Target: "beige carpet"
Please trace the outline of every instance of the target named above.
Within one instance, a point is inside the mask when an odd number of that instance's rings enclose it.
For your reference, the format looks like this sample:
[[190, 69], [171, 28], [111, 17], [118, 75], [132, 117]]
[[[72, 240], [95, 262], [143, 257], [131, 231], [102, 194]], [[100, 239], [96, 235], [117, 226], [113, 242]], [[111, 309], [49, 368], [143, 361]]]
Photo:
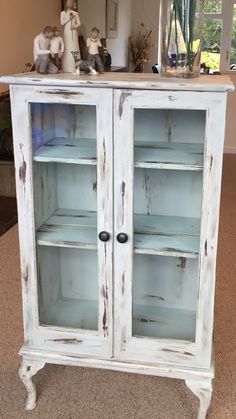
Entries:
[[[24, 388], [18, 377], [18, 368], [20, 361], [17, 353], [22, 341], [20, 280], [17, 230], [16, 226], [0, 238], [0, 321], [1, 327], [0, 354], [1, 358], [0, 373], [0, 419], [7, 419], [23, 418], [42, 419], [155, 419], [195, 419], [197, 412], [197, 402], [195, 398], [181, 381], [98, 370], [48, 365], [36, 375], [36, 379], [38, 391], [38, 403], [36, 409], [30, 413], [25, 413], [23, 407], [25, 392]], [[235, 325], [236, 311], [236, 156], [226, 156], [224, 168], [217, 278], [215, 332], [216, 375], [213, 398], [208, 417], [212, 419], [236, 419], [236, 329]]]

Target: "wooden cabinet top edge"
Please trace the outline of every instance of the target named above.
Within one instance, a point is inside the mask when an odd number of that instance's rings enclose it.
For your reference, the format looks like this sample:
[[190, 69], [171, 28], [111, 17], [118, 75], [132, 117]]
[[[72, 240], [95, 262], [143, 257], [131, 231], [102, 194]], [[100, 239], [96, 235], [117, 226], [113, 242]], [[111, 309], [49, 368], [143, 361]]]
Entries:
[[0, 83], [23, 85], [29, 85], [53, 87], [53, 86], [68, 87], [86, 87], [109, 88], [141, 89], [154, 90], [186, 91], [219, 92], [229, 92], [234, 90], [234, 85], [229, 76], [225, 75], [202, 75], [198, 78], [188, 79], [166, 78], [155, 74], [149, 73], [135, 74], [137, 73], [114, 73], [110, 72], [96, 76], [83, 75], [79, 77], [71, 74], [62, 73], [55, 75], [41, 75], [35, 72], [28, 73], [25, 73], [12, 75], [8, 75], [0, 77]]

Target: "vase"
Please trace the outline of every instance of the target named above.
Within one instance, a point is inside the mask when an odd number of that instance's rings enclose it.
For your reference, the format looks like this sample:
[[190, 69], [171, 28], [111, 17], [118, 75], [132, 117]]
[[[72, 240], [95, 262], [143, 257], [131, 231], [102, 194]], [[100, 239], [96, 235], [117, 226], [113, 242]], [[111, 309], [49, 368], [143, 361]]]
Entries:
[[204, 0], [162, 0], [161, 7], [162, 35], [161, 76], [188, 78], [198, 77], [200, 73], [201, 43], [204, 5]]

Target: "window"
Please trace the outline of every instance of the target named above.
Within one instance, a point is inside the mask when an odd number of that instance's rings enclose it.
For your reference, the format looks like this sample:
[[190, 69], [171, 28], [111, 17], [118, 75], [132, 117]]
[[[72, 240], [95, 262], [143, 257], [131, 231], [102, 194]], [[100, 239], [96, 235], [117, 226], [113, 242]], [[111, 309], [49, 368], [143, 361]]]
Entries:
[[203, 37], [202, 48], [201, 63], [208, 67], [213, 71], [226, 71], [236, 69], [236, 0], [205, 0], [205, 4], [203, 28]]

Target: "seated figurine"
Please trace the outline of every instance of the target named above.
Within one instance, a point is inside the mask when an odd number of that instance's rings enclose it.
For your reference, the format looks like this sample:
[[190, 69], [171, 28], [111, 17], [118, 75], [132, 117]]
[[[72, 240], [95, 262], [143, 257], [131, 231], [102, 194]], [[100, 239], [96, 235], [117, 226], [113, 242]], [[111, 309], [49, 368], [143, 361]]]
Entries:
[[85, 73], [88, 73], [92, 75], [97, 75], [97, 73], [95, 69], [93, 68], [92, 63], [93, 62], [89, 61], [81, 60], [79, 51], [71, 51], [71, 53], [74, 59], [75, 63], [76, 71], [72, 74], [76, 75], [80, 75], [80, 70], [85, 71]]

